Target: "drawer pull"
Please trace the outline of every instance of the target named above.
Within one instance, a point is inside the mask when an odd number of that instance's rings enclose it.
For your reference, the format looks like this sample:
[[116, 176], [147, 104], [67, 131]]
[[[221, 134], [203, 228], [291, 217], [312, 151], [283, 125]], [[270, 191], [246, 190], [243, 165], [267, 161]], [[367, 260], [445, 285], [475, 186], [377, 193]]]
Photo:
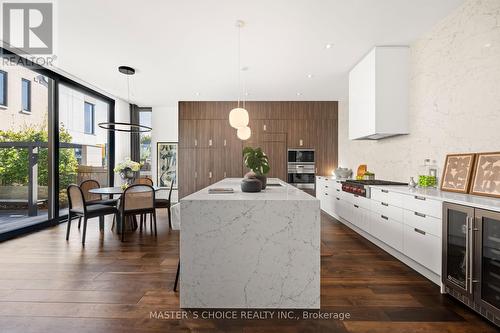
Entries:
[[426, 235], [426, 232], [417, 228], [414, 228], [414, 231], [423, 235]]
[[355, 208], [359, 208], [359, 206], [355, 204], [354, 205]]
[[354, 195], [355, 198], [356, 196], [356, 198], [360, 196], [356, 195]]
[[337, 200], [340, 200], [340, 198], [336, 197]]
[[413, 197], [417, 200], [421, 200], [424, 201], [427, 199], [425, 197], [419, 196], [415, 196]]
[[328, 188], [328, 185], [325, 185], [325, 188]]
[[415, 212], [414, 211], [414, 215], [424, 218], [426, 217], [426, 215], [421, 213]]
[[381, 202], [381, 205], [385, 206], [389, 206], [389, 204], [384, 202]]
[[390, 191], [382, 189], [381, 192], [383, 193], [387, 193]]
[[328, 193], [323, 193], [326, 195], [328, 195]]
[[387, 216], [381, 215], [381, 218], [387, 220], [389, 219]]

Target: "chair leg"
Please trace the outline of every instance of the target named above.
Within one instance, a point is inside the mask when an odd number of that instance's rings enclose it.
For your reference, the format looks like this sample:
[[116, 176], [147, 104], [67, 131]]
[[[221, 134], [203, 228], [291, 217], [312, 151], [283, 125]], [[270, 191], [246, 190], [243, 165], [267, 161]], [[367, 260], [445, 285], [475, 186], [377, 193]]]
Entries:
[[66, 240], [68, 241], [69, 239], [70, 229], [72, 217], [70, 212], [68, 215], [67, 228]]
[[179, 258], [177, 269], [174, 285], [173, 291], [176, 292], [177, 290], [178, 283], [180, 270], [180, 260]]
[[154, 210], [152, 214], [154, 222], [154, 227], [155, 237], [157, 237], [157, 225], [156, 214], [156, 210]]
[[141, 233], [142, 233], [143, 227], [143, 217], [144, 217], [142, 213], [140, 216], [140, 226], [139, 228]]
[[86, 235], [87, 223], [87, 219], [85, 216], [83, 219], [83, 228], [82, 243], [83, 247], [85, 244]]
[[82, 217], [80, 217], [78, 221], [78, 229], [80, 229], [81, 225]]
[[124, 242], [125, 228], [125, 215], [124, 213], [121, 217], [121, 241]]
[[153, 227], [152, 218], [152, 214], [149, 214], [150, 220], [150, 225], [151, 235], [153, 232]]
[[167, 208], [168, 214], [169, 228], [172, 229], [171, 214], [171, 210], [169, 205]]

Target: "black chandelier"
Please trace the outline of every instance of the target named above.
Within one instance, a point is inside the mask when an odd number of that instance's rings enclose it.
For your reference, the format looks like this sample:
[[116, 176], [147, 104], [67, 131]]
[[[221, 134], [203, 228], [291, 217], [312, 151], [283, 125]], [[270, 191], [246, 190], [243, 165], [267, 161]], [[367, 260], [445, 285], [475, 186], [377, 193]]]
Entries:
[[[149, 132], [153, 129], [148, 126], [138, 124], [123, 122], [102, 122], [97, 125], [106, 130], [113, 131], [133, 133], [144, 133]], [[135, 69], [131, 67], [127, 66], [119, 66], [118, 68], [119, 72], [127, 76], [127, 81], [128, 101], [130, 105], [130, 88], [129, 77], [135, 74]]]

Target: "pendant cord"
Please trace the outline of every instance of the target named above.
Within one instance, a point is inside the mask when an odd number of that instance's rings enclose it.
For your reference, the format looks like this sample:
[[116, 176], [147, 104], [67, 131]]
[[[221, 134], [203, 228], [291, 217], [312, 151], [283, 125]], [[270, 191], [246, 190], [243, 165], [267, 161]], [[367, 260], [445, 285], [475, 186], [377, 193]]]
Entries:
[[240, 107], [241, 91], [241, 26], [238, 26], [238, 108]]
[[129, 104], [131, 104], [130, 97], [130, 78], [128, 74], [127, 76], [127, 84], [128, 100]]

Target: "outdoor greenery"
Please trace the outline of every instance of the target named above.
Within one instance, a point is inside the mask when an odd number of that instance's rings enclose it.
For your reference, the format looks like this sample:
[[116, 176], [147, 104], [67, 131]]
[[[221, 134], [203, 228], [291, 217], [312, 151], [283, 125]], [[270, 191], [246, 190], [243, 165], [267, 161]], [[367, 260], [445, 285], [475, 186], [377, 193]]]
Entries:
[[[10, 148], [0, 148], [0, 185], [28, 185], [28, 149]], [[71, 183], [75, 182], [78, 168], [78, 163], [75, 154], [74, 149], [65, 148], [59, 150], [59, 156], [60, 188], [64, 189]], [[42, 128], [31, 127], [27, 127], [18, 131], [9, 130], [5, 131], [0, 130], [0, 142], [48, 142], [48, 131]], [[38, 185], [43, 186], [48, 186], [48, 148], [39, 148], [38, 165]], [[64, 127], [61, 127], [59, 132], [60, 142], [71, 142], [72, 137]]]
[[246, 147], [243, 151], [244, 164], [257, 175], [260, 176], [266, 175], [270, 171], [270, 167], [269, 163], [268, 158], [261, 148], [256, 148]]

